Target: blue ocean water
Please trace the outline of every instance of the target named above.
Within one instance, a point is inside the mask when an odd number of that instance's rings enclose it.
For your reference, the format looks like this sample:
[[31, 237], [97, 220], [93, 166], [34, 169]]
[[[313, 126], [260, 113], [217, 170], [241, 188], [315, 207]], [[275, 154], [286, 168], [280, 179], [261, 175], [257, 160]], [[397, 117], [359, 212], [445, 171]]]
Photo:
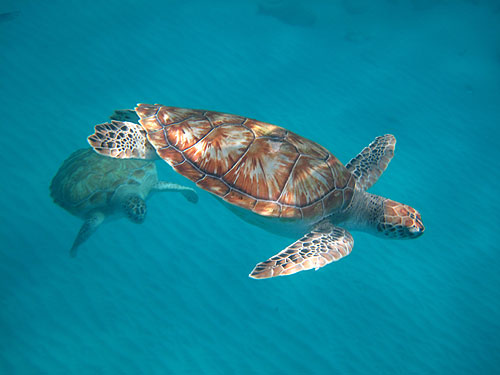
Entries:
[[[500, 366], [500, 267], [498, 217], [500, 86], [500, 2], [492, 0], [461, 1], [277, 0], [247, 1], [163, 1], [109, 0], [104, 2], [4, 0], [0, 3], [0, 95], [3, 106], [1, 147], [2, 183], [2, 210], [0, 230], [0, 374], [495, 374]], [[290, 244], [289, 238], [276, 236], [241, 221], [203, 190], [195, 207], [173, 193], [152, 196], [145, 224], [135, 225], [124, 219], [104, 224], [81, 249], [78, 259], [69, 258], [69, 248], [82, 222], [52, 203], [47, 186], [66, 156], [84, 146], [95, 124], [105, 121], [115, 108], [131, 108], [138, 102], [218, 110], [278, 124], [324, 145], [345, 164], [376, 136], [392, 132], [398, 140], [395, 158], [371, 192], [410, 204], [422, 213], [427, 232], [415, 241], [389, 241], [356, 232], [353, 254], [322, 269], [264, 281], [247, 278], [253, 267]], [[161, 179], [190, 185], [166, 164], [157, 163]]]

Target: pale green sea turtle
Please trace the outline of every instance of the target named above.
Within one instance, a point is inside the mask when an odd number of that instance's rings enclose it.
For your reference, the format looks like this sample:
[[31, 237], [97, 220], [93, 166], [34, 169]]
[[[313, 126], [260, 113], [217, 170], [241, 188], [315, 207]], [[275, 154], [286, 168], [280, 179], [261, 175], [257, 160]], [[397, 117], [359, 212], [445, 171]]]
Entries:
[[51, 182], [50, 192], [54, 202], [75, 216], [82, 218], [84, 222], [71, 248], [71, 255], [75, 256], [78, 248], [99, 226], [107, 218], [117, 218], [125, 216], [135, 223], [142, 223], [145, 218], [147, 209], [145, 200], [154, 192], [181, 192], [188, 201], [196, 203], [198, 199], [196, 192], [191, 188], [158, 180], [156, 167], [153, 161], [137, 160], [122, 160], [105, 157], [97, 153], [91, 148], [77, 150], [66, 159]]
[[95, 133], [88, 137], [89, 144], [99, 153], [120, 159], [149, 159], [162, 158], [178, 172], [193, 181], [200, 187], [216, 195], [245, 220], [271, 231], [294, 236], [298, 240], [268, 260], [257, 264], [250, 276], [254, 278], [264, 278], [295, 273], [302, 270], [317, 269], [350, 253], [354, 241], [348, 230], [362, 230], [388, 238], [416, 238], [424, 232], [424, 227], [419, 213], [412, 207], [366, 192], [377, 180], [386, 168], [394, 154], [395, 138], [391, 135], [378, 137], [345, 166], [338, 159], [322, 146], [281, 127], [239, 116], [210, 111], [179, 108], [159, 105], [140, 104], [134, 109], [139, 118], [138, 122], [115, 121], [95, 126]]

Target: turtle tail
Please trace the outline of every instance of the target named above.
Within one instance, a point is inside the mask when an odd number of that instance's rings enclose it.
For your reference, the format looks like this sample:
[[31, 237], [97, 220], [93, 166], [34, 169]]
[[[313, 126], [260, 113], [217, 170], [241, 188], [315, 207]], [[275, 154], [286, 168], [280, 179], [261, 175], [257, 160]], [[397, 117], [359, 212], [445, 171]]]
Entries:
[[120, 159], [139, 159], [152, 160], [158, 157], [154, 148], [149, 142], [147, 138], [146, 132], [141, 125], [129, 122], [115, 121], [114, 120], [109, 123], [100, 124], [95, 126], [95, 132], [88, 137], [88, 142], [96, 152], [102, 155]]

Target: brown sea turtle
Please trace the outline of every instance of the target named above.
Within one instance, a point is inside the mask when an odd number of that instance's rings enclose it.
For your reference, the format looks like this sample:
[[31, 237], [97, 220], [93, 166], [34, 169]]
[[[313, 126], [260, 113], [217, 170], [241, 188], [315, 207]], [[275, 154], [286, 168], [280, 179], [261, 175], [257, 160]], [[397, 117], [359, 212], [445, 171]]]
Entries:
[[50, 192], [54, 202], [75, 216], [82, 218], [84, 222], [71, 248], [71, 255], [75, 256], [78, 248], [99, 226], [107, 218], [116, 218], [125, 216], [135, 223], [142, 223], [145, 218], [147, 209], [145, 200], [154, 192], [171, 191], [182, 193], [189, 201], [194, 203], [198, 200], [196, 192], [191, 188], [163, 181], [158, 181], [157, 171], [153, 161], [137, 160], [122, 160], [105, 157], [97, 153], [91, 148], [77, 150], [66, 159], [52, 180], [50, 187]]
[[317, 269], [350, 253], [353, 245], [353, 238], [347, 229], [367, 231], [388, 238], [416, 238], [424, 232], [424, 227], [419, 213], [412, 207], [365, 192], [377, 181], [394, 155], [395, 139], [392, 135], [378, 137], [345, 166], [325, 148], [316, 143], [278, 126], [239, 116], [203, 110], [185, 109], [159, 105], [139, 104], [135, 109], [140, 123], [116, 121], [95, 126], [95, 133], [88, 137], [89, 144], [99, 153], [120, 159], [163, 159], [178, 172], [193, 181], [200, 187], [216, 195], [245, 220], [271, 231], [294, 236], [300, 239], [266, 261], [259, 263], [249, 275], [254, 278], [264, 278], [295, 273], [302, 270]]

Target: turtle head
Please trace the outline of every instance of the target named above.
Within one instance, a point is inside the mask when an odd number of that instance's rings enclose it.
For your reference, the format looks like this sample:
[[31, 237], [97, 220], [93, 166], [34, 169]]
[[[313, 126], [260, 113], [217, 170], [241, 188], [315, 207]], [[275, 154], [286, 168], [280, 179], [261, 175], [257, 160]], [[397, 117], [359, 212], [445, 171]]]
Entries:
[[387, 238], [409, 239], [418, 237], [423, 234], [425, 229], [419, 212], [410, 206], [387, 199], [383, 204], [383, 213], [379, 219], [377, 225], [377, 229], [378, 233]]
[[144, 200], [137, 196], [133, 195], [126, 198], [123, 202], [123, 208], [126, 215], [132, 222], [139, 224], [143, 223], [145, 219], [147, 210], [146, 204]]

